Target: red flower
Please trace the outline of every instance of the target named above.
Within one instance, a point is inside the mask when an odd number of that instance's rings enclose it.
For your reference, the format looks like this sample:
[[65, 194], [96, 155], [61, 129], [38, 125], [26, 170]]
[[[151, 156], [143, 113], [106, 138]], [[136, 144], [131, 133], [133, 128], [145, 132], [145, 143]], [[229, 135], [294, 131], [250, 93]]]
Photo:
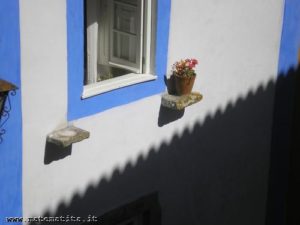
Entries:
[[197, 65], [198, 63], [199, 62], [195, 59], [193, 59], [191, 60], [194, 65]]
[[173, 74], [175, 74], [181, 76], [194, 76], [196, 75], [194, 69], [198, 62], [196, 59], [194, 59], [190, 58], [192, 59], [187, 59], [178, 61], [173, 64], [172, 70]]

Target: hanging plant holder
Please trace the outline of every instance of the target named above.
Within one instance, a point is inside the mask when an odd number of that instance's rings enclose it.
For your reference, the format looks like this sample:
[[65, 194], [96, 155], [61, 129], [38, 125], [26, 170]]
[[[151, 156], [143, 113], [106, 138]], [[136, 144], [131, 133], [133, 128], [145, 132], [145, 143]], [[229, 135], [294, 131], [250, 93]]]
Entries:
[[7, 121], [9, 118], [9, 114], [11, 110], [11, 106], [10, 99], [9, 95], [13, 95], [12, 96], [16, 95], [16, 89], [19, 89], [15, 85], [9, 82], [0, 79], [0, 144], [3, 140], [3, 135], [4, 135], [6, 131], [3, 127], [3, 126]]

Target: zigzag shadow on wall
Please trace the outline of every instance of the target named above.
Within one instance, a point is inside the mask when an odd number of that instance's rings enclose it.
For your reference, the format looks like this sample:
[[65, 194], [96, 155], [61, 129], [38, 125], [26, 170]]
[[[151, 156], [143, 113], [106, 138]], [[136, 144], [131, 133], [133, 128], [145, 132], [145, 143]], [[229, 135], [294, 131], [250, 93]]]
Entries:
[[[175, 135], [169, 143], [162, 143], [158, 149], [150, 149], [147, 157], [140, 156], [135, 165], [128, 163], [124, 170], [115, 169], [110, 180], [102, 178], [96, 186], [90, 185], [83, 196], [75, 194], [69, 204], [61, 203], [54, 214], [45, 211], [44, 216], [56, 216], [69, 215], [85, 217], [89, 215], [99, 216], [101, 222], [101, 216], [112, 209], [155, 191], [158, 193], [161, 210], [161, 222], [165, 225], [197, 225], [201, 224], [210, 225], [228, 224], [233, 225], [266, 225], [266, 219], [270, 221], [277, 217], [276, 213], [283, 213], [284, 205], [279, 205], [280, 211], [272, 211], [271, 203], [281, 203], [281, 197], [284, 193], [286, 184], [285, 176], [287, 171], [281, 171], [282, 176], [278, 176], [278, 162], [287, 155], [289, 151], [282, 151], [274, 141], [278, 131], [272, 120], [274, 97], [276, 91], [275, 110], [282, 111], [280, 107], [276, 107], [277, 101], [283, 102], [292, 100], [278, 97], [278, 91], [285, 93], [291, 87], [298, 72], [291, 70], [288, 75], [279, 79], [277, 83], [271, 81], [265, 86], [260, 86], [255, 92], [251, 92], [243, 99], [238, 99], [235, 104], [229, 104], [223, 112], [219, 110], [213, 115], [208, 116], [202, 124], [196, 123], [192, 131], [186, 130], [180, 135]], [[274, 190], [273, 184], [282, 181], [282, 189]], [[276, 131], [272, 138], [272, 128]]]

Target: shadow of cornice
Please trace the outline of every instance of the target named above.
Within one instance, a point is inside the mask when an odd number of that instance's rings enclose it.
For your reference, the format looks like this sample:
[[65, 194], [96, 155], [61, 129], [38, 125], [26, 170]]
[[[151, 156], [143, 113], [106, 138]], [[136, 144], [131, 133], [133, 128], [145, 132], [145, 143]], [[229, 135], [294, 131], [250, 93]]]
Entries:
[[[96, 186], [90, 185], [82, 196], [75, 193], [69, 205], [61, 202], [55, 213], [45, 212], [44, 216], [52, 216], [71, 215], [84, 217], [90, 215], [99, 216], [121, 205], [154, 191], [158, 191], [162, 212], [162, 224], [178, 225], [191, 224], [218, 225], [222, 224], [241, 225], [262, 225], [269, 221], [273, 221], [284, 209], [283, 199], [285, 195], [287, 183], [286, 179], [287, 171], [281, 168], [288, 168], [288, 160], [287, 156], [289, 147], [285, 145], [287, 140], [292, 136], [284, 129], [290, 129], [291, 121], [288, 116], [294, 105], [294, 85], [296, 76], [299, 72], [299, 67], [296, 71], [291, 69], [285, 76], [279, 76], [278, 81], [271, 81], [266, 85], [260, 85], [255, 92], [249, 92], [245, 98], [240, 98], [233, 104], [228, 104], [225, 110], [218, 110], [212, 115], [208, 115], [202, 124], [196, 123], [192, 130], [186, 129], [180, 136], [176, 134], [168, 144], [163, 143], [156, 149], [152, 148], [146, 157], [140, 156], [135, 165], [128, 163], [122, 172], [116, 168], [110, 180], [102, 178]], [[282, 182], [279, 189], [274, 190], [274, 184], [278, 184]], [[272, 209], [272, 204], [278, 204], [276, 210]], [[292, 108], [285, 108], [288, 104]]]

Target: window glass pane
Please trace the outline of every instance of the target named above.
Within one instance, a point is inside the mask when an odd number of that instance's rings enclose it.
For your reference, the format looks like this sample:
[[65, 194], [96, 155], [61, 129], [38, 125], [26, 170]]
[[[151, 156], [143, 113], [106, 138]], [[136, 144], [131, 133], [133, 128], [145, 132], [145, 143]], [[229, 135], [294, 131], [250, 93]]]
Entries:
[[130, 73], [130, 71], [123, 69], [107, 65], [104, 65], [98, 64], [98, 81], [101, 81], [113, 78], [124, 75]]
[[114, 44], [113, 42], [114, 48], [114, 52], [113, 50], [114, 57], [120, 58], [134, 63], [136, 62], [136, 37], [131, 35], [121, 33], [117, 32], [114, 32]]
[[117, 0], [118, 2], [125, 3], [132, 5], [135, 5], [136, 7], [137, 3], [138, 0]]
[[114, 29], [121, 31], [126, 32], [133, 34], [136, 34], [137, 32], [137, 14], [136, 7], [132, 7], [125, 5], [119, 4], [115, 4], [114, 11]]

